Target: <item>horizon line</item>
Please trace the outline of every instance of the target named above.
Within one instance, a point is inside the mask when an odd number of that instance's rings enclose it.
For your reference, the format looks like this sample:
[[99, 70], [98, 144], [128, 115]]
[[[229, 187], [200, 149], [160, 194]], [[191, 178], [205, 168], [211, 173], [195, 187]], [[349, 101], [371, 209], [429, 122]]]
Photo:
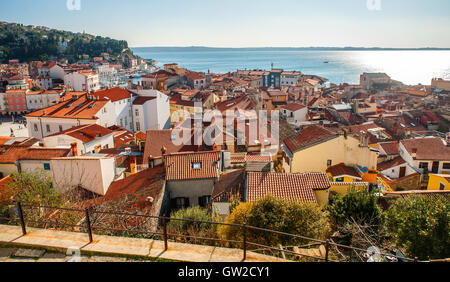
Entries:
[[351, 46], [340, 47], [336, 46], [303, 46], [305, 47], [298, 46], [294, 46], [290, 47], [286, 46], [267, 46], [233, 47], [206, 46], [197, 46], [194, 45], [190, 46], [129, 46], [129, 48], [198, 48], [221, 49], [256, 49], [271, 48], [276, 49], [274, 48], [281, 49], [377, 49], [410, 50], [427, 49], [431, 49], [450, 50], [450, 47], [373, 47]]

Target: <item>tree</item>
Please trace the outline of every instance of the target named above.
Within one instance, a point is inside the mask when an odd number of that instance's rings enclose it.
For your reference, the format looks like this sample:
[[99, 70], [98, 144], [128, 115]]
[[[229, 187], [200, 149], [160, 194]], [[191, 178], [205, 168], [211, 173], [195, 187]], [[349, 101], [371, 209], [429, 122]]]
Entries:
[[337, 196], [332, 204], [327, 207], [327, 211], [329, 212], [330, 221], [335, 229], [339, 226], [343, 225], [346, 223], [356, 221], [361, 224], [370, 224], [375, 230], [379, 228], [382, 222], [382, 215], [381, 210], [378, 204], [378, 198], [374, 193], [366, 191], [360, 191], [352, 190], [344, 196]]
[[431, 198], [424, 196], [416, 195], [396, 200], [386, 213], [386, 223], [389, 234], [393, 236], [396, 242], [397, 246], [405, 248], [408, 256], [413, 257], [417, 257], [422, 260], [429, 259], [440, 259], [450, 257], [450, 199], [442, 197], [436, 198]]
[[[247, 225], [262, 228], [318, 239], [324, 239], [329, 231], [329, 226], [326, 216], [317, 204], [298, 202], [294, 202], [269, 195], [253, 203], [243, 203], [234, 209], [233, 213], [228, 216], [225, 223], [234, 224], [242, 224], [246, 223]], [[277, 246], [281, 244], [285, 246], [296, 246], [306, 243], [311, 243], [311, 241], [291, 236], [282, 235], [271, 232], [260, 231], [249, 228], [247, 234], [248, 242], [263, 244], [270, 246]], [[224, 239], [231, 240], [242, 240], [243, 236], [243, 229], [236, 226], [222, 226], [219, 230], [219, 236]]]
[[69, 207], [69, 203], [66, 201], [64, 196], [54, 188], [52, 178], [43, 170], [35, 170], [31, 172], [24, 171], [15, 173], [11, 175], [11, 181], [6, 185], [8, 193], [11, 193], [13, 200], [21, 202], [23, 207], [26, 221], [28, 225], [42, 228], [46, 228], [50, 226], [59, 227], [65, 227], [76, 224], [82, 215], [76, 213], [68, 210], [61, 210], [53, 209], [52, 207], [64, 208]]

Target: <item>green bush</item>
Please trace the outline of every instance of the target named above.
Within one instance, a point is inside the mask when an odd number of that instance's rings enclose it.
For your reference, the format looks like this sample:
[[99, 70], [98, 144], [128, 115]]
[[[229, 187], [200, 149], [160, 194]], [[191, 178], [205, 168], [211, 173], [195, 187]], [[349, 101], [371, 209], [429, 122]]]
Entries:
[[408, 257], [417, 257], [422, 260], [429, 259], [441, 259], [450, 257], [450, 201], [444, 197], [436, 198], [431, 198], [417, 195], [396, 200], [386, 213], [386, 223], [389, 234], [393, 236], [398, 247], [405, 247]]
[[[233, 213], [228, 216], [225, 222], [232, 224], [242, 224], [246, 223], [247, 225], [262, 228], [319, 239], [324, 239], [329, 230], [327, 218], [318, 205], [311, 203], [294, 202], [274, 197], [270, 195], [253, 203], [243, 203], [234, 209]], [[260, 231], [249, 228], [247, 232], [247, 237], [250, 242], [262, 244], [270, 246], [287, 245], [296, 245], [312, 242], [290, 236], [286, 236], [264, 231]], [[242, 240], [243, 236], [243, 229], [235, 226], [221, 226], [219, 230], [219, 237], [229, 240]]]
[[342, 226], [346, 223], [355, 221], [361, 224], [367, 224], [372, 226], [376, 229], [382, 225], [382, 215], [381, 210], [378, 204], [378, 198], [374, 193], [366, 191], [358, 191], [352, 190], [344, 196], [337, 196], [332, 204], [327, 207], [327, 211], [329, 212], [330, 221], [335, 229], [340, 226]]
[[[209, 210], [201, 208], [197, 206], [195, 207], [190, 207], [185, 209], [181, 209], [170, 214], [171, 219], [168, 225], [169, 229], [173, 232], [181, 233], [192, 232], [199, 233], [210, 229], [214, 227], [214, 225], [207, 223], [201, 223], [197, 222], [185, 221], [186, 220], [191, 220], [209, 222], [213, 221], [213, 222], [217, 221], [217, 217], [211, 214]], [[176, 219], [183, 219], [183, 221], [175, 220]]]

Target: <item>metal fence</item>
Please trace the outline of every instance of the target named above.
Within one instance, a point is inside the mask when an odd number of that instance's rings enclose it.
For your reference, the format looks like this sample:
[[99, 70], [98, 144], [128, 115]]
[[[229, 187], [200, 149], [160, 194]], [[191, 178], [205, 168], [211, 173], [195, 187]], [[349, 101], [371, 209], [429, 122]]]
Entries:
[[[152, 219], [158, 222], [158, 229], [152, 232], [136, 231], [132, 231], [135, 232], [156, 235], [164, 242], [164, 250], [168, 251], [170, 242], [175, 242], [177, 237], [183, 237], [208, 242], [215, 242], [232, 244], [233, 247], [242, 249], [243, 261], [247, 260], [247, 255], [248, 251], [258, 252], [261, 251], [270, 251], [279, 255], [277, 256], [290, 260], [297, 260], [301, 259], [309, 261], [332, 262], [348, 261], [337, 258], [336, 255], [331, 255], [332, 251], [346, 250], [361, 255], [367, 254], [367, 250], [365, 249], [339, 244], [330, 239], [326, 240], [321, 240], [293, 234], [252, 226], [245, 224], [233, 224], [217, 222], [192, 220], [134, 214], [122, 212], [108, 211], [97, 211], [93, 209], [75, 209], [24, 204], [19, 202], [15, 203], [16, 215], [15, 223], [21, 226], [23, 235], [27, 235], [27, 224], [41, 224], [45, 223], [44, 226], [62, 226], [72, 228], [72, 230], [88, 234], [89, 244], [94, 241], [94, 232], [125, 232], [128, 230], [120, 229], [96, 227], [92, 222], [93, 217], [97, 215], [107, 215], [122, 216], [138, 218]], [[228, 226], [236, 228], [242, 232], [242, 240], [230, 240], [219, 238], [206, 237], [169, 233], [168, 228], [169, 221], [177, 222], [186, 222], [194, 224], [203, 224], [219, 226]], [[318, 256], [291, 250], [286, 247], [280, 246], [276, 247], [250, 241], [248, 237], [253, 234], [260, 234], [282, 236], [285, 238], [298, 239], [311, 242], [303, 247], [324, 246], [326, 253], [322, 256]], [[26, 212], [27, 207], [29, 209], [35, 208], [41, 211], [45, 210], [64, 211], [73, 212], [81, 214], [82, 219], [76, 224], [71, 224], [49, 220], [28, 220]], [[382, 258], [388, 258], [395, 261], [408, 262], [414, 262], [418, 260], [381, 252], [377, 255]]]

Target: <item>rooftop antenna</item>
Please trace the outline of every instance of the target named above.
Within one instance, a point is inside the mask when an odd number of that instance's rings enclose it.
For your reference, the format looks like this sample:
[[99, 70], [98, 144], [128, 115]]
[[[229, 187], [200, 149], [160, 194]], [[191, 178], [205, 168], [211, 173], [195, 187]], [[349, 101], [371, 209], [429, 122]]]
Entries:
[[273, 69], [274, 63], [272, 61], [271, 66], [272, 71]]

